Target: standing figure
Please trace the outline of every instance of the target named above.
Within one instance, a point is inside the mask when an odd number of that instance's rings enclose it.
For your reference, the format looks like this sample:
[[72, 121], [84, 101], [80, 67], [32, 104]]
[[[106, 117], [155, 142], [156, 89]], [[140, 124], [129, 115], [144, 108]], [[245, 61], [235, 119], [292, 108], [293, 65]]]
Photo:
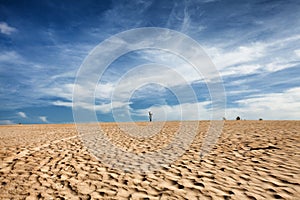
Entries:
[[149, 121], [152, 122], [152, 116], [153, 114], [150, 110], [149, 112]]

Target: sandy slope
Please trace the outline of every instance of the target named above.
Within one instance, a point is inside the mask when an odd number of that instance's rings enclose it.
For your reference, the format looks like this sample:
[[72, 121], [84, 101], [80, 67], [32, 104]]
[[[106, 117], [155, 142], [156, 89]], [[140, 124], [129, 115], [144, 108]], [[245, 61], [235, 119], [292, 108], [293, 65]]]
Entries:
[[[144, 174], [128, 173], [118, 170], [109, 168], [89, 153], [77, 136], [76, 128], [72, 125], [26, 125], [0, 126], [0, 199], [37, 199], [41, 198], [50, 199], [60, 198], [71, 199], [141, 199], [145, 198], [156, 199], [282, 199], [300, 199], [300, 121], [226, 121], [221, 137], [212, 152], [201, 160], [199, 154], [204, 134], [210, 122], [200, 122], [200, 127], [199, 133], [187, 152], [176, 161], [158, 171]], [[134, 138], [121, 132], [116, 124], [110, 123], [101, 125], [116, 146], [137, 153], [151, 152], [163, 147], [170, 141], [179, 126], [178, 122], [168, 122], [164, 127], [161, 134], [155, 135], [149, 139], [141, 138]], [[140, 126], [147, 126], [147, 123], [139, 123]], [[133, 124], [125, 124], [129, 129]], [[152, 129], [159, 125], [154, 123]]]

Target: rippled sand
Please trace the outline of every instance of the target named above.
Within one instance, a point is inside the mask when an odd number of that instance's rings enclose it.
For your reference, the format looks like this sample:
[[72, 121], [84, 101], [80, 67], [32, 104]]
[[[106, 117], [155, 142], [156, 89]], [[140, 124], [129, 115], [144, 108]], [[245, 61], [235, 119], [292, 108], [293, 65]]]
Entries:
[[[167, 199], [300, 199], [300, 121], [226, 121], [222, 134], [217, 144], [208, 156], [200, 159], [200, 150], [204, 135], [209, 125], [209, 121], [201, 121], [199, 132], [188, 150], [176, 161], [154, 172], [144, 174], [128, 172], [110, 168], [90, 154], [79, 138], [74, 125], [22, 125], [0, 126], [0, 199], [54, 199], [58, 198], [67, 199]], [[135, 153], [145, 153], [158, 150], [168, 144], [179, 126], [179, 122], [167, 122], [160, 133], [148, 138], [135, 138], [121, 131], [115, 123], [100, 124], [116, 146]], [[160, 123], [154, 123], [150, 126], [146, 123], [138, 123], [139, 126], [155, 128]], [[130, 129], [132, 124], [127, 123], [125, 127], [134, 132], [139, 129]]]

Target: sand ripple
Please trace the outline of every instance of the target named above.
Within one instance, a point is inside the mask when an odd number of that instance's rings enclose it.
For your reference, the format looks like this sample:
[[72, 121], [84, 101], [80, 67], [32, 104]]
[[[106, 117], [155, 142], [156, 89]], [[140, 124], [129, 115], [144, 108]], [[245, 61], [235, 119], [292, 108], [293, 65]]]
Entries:
[[[79, 138], [73, 125], [30, 125], [0, 126], [0, 199], [118, 199], [272, 199], [300, 199], [300, 121], [226, 121], [223, 131], [218, 143], [206, 157], [200, 158], [200, 147], [210, 122], [199, 122], [201, 129], [188, 150], [176, 161], [161, 168], [161, 170], [146, 174], [130, 173], [111, 168], [94, 157], [87, 149]], [[167, 122], [162, 134], [152, 136], [148, 142], [145, 138], [135, 138], [127, 135], [123, 137], [116, 124], [110, 123], [104, 124], [109, 136], [113, 138], [115, 144], [131, 152], [140, 153], [153, 151], [165, 146], [178, 127], [178, 122]]]

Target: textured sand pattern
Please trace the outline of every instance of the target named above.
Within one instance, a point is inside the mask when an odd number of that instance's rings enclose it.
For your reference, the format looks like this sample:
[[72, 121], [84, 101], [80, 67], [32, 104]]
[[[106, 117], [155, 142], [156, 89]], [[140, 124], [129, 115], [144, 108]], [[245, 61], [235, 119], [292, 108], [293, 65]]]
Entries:
[[[300, 121], [226, 121], [222, 134], [213, 150], [204, 158], [200, 159], [200, 149], [205, 131], [209, 127], [209, 122], [200, 122], [200, 128], [199, 133], [185, 154], [176, 161], [156, 172], [144, 174], [128, 173], [108, 167], [92, 155], [88, 151], [82, 144], [73, 125], [26, 125], [0, 126], [0, 199], [138, 199], [260, 199], [300, 199]], [[152, 151], [164, 146], [172, 138], [178, 127], [178, 122], [168, 122], [164, 127], [160, 135], [154, 135], [147, 142], [145, 138], [134, 138], [127, 136], [113, 123], [102, 124], [101, 126], [108, 131], [107, 134], [117, 146], [133, 152], [140, 153]], [[140, 126], [148, 126], [141, 123]]]

